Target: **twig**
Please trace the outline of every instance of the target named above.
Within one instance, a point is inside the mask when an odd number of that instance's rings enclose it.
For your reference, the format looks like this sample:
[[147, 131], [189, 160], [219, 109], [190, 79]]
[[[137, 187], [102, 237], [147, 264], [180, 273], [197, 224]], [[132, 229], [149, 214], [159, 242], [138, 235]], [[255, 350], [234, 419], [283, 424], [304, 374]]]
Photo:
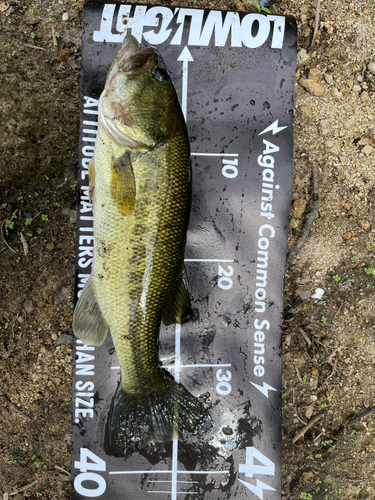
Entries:
[[370, 410], [369, 410], [360, 416], [356, 418], [349, 422], [349, 425], [351, 425], [363, 418], [375, 412], [375, 407]]
[[314, 32], [313, 37], [310, 48], [311, 52], [313, 51], [317, 36], [319, 27], [320, 13], [320, 7], [321, 1], [319, 0], [317, 0], [316, 5], [316, 11], [314, 28]]
[[55, 55], [57, 56], [58, 51], [58, 47], [55, 33], [55, 29], [53, 25], [51, 28], [52, 28], [53, 48], [54, 46]]
[[318, 172], [317, 167], [313, 166], [312, 168], [313, 186], [313, 206], [307, 221], [302, 235], [297, 243], [289, 253], [288, 255], [287, 262], [288, 266], [290, 264], [301, 249], [306, 241], [308, 237], [318, 213], [319, 209], [318, 184]]
[[13, 496], [30, 488], [35, 485], [38, 481], [39, 480], [36, 480], [31, 483], [25, 486], [20, 488], [13, 491], [8, 494], [9, 496]]
[[292, 441], [293, 444], [299, 439], [304, 436], [305, 433], [321, 418], [323, 414], [321, 413], [319, 414], [318, 414], [309, 421], [295, 436]]
[[295, 366], [295, 370], [297, 374], [298, 379], [300, 383], [303, 383], [303, 381], [299, 370], [297, 366]]
[[24, 236], [22, 232], [19, 233], [21, 242], [23, 247], [25, 257], [26, 256], [28, 255], [28, 244], [25, 237]]
[[71, 475], [70, 473], [61, 467], [56, 465], [55, 466], [54, 465], [55, 469], [60, 470], [60, 471], [65, 473], [66, 474], [70, 477]]
[[5, 244], [12, 252], [16, 253], [16, 251], [8, 245], [8, 244], [5, 239], [3, 231], [3, 227], [6, 220], [4, 220], [1, 227], [1, 232], [3, 240]]
[[47, 49], [41, 47], [28, 44], [26, 44], [24, 45], [30, 48], [36, 49], [38, 50], [47, 51]]
[[312, 345], [312, 341], [310, 339], [307, 335], [305, 331], [301, 328], [299, 328], [299, 330], [302, 335], [309, 346]]

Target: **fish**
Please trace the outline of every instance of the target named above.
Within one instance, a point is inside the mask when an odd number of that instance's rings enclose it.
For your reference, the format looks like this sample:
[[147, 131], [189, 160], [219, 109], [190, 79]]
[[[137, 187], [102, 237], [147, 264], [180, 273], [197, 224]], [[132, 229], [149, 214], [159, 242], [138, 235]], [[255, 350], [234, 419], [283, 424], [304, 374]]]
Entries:
[[152, 47], [141, 48], [134, 36], [127, 35], [109, 70], [104, 89], [99, 99], [98, 120], [98, 133], [93, 157], [89, 164], [89, 195], [92, 202], [94, 221], [94, 242], [92, 272], [82, 291], [73, 315], [73, 329], [75, 336], [87, 345], [98, 346], [102, 344], [110, 331], [121, 369], [121, 378], [108, 416], [109, 451], [116, 456], [126, 456], [143, 448], [151, 441], [163, 443], [178, 436], [183, 438], [202, 433], [210, 427], [210, 415], [202, 402], [161, 367], [158, 351], [158, 338], [162, 320], [166, 325], [190, 320], [193, 314], [184, 261], [184, 256], [191, 201], [191, 175], [189, 139], [185, 121], [173, 83], [161, 55]]

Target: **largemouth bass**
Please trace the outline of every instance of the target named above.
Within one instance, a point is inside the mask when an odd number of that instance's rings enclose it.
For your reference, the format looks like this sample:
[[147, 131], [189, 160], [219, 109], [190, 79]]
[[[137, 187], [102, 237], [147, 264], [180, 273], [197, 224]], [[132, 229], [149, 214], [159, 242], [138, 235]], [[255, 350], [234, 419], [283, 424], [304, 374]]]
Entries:
[[104, 89], [99, 101], [98, 132], [94, 155], [89, 165], [90, 187], [94, 218], [94, 255], [91, 275], [83, 290], [74, 312], [73, 329], [76, 336], [88, 345], [101, 345], [110, 330], [121, 368], [121, 381], [114, 398], [108, 424], [111, 452], [118, 456], [125, 456], [144, 447], [149, 441], [165, 442], [178, 434], [184, 436], [196, 433], [208, 425], [209, 416], [201, 403], [161, 368], [158, 356], [158, 337], [161, 319], [167, 324], [180, 323], [192, 313], [183, 260], [190, 207], [191, 189], [190, 156], [189, 143], [186, 126], [176, 93], [164, 63], [158, 53], [152, 48], [141, 49], [135, 38], [128, 34], [109, 71]]

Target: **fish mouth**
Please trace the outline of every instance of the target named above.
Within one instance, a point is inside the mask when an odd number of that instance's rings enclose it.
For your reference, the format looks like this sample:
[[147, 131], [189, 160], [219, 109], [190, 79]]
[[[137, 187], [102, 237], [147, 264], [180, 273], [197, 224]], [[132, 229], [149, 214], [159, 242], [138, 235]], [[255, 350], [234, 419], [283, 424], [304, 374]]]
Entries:
[[151, 61], [156, 65], [159, 61], [159, 57], [154, 48], [149, 47], [141, 49], [139, 47], [139, 43], [135, 37], [129, 34], [124, 39], [122, 46], [115, 59], [109, 71], [106, 82], [106, 88], [109, 87], [114, 76], [119, 73], [124, 73], [128, 76], [136, 76], [141, 73], [145, 66]]

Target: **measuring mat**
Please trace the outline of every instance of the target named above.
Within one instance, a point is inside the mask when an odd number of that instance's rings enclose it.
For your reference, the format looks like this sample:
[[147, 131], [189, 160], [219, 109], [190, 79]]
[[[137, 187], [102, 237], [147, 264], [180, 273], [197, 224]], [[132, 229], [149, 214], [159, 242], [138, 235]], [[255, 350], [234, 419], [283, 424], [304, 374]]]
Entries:
[[293, 102], [296, 64], [297, 32], [294, 18], [261, 14], [86, 1], [85, 5], [82, 62], [82, 108], [81, 112], [78, 222], [77, 226], [76, 299], [80, 294], [90, 274], [93, 255], [93, 217], [89, 194], [88, 164], [93, 155], [97, 131], [98, 101], [110, 66], [126, 34], [131, 33], [143, 46], [154, 46], [163, 58], [178, 94], [190, 137], [192, 173], [192, 204], [185, 255], [194, 319], [182, 325], [162, 326], [159, 339], [161, 364], [170, 374], [209, 409], [213, 424], [204, 434], [162, 443], [152, 443], [122, 459], [109, 454], [107, 430], [108, 415], [120, 378], [118, 362], [110, 335], [101, 347], [86, 346], [76, 339], [74, 351], [72, 457], [73, 500], [88, 498], [150, 500], [254, 498], [276, 500], [281, 498], [281, 409], [283, 288], [293, 173]]

